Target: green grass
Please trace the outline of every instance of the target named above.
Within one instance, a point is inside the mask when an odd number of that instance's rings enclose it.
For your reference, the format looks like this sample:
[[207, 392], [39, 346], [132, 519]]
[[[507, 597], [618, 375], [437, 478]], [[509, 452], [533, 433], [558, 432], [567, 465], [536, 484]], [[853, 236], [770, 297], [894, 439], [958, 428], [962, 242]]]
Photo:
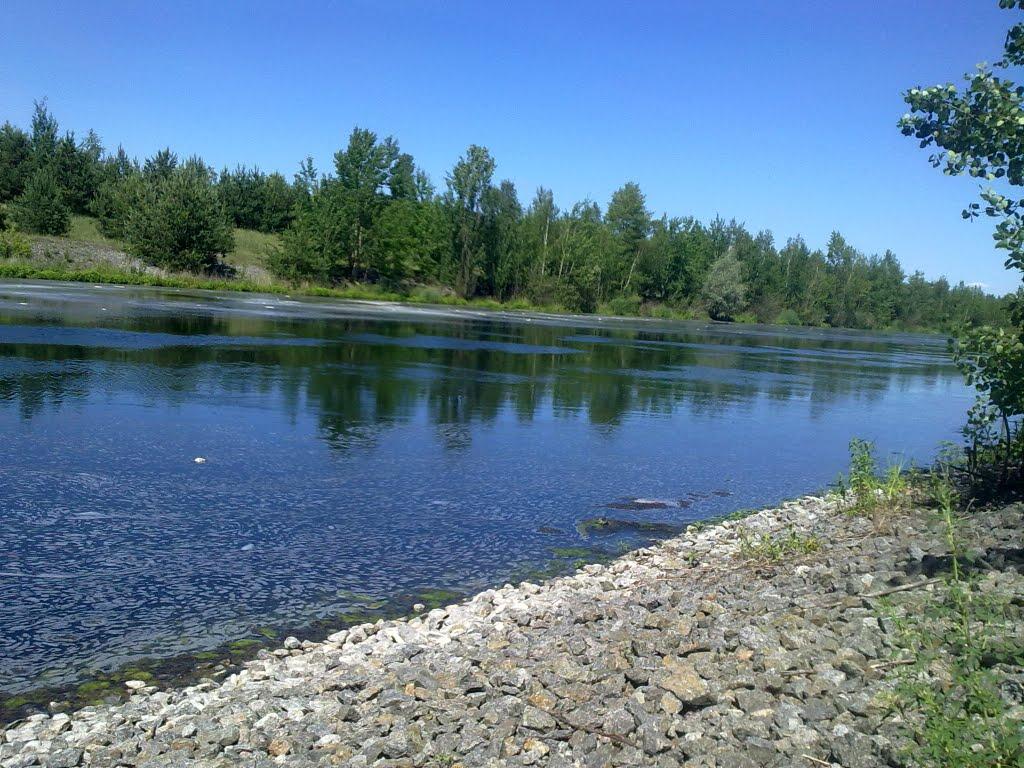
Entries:
[[100, 244], [113, 247], [123, 248], [123, 244], [105, 236], [100, 232], [97, 219], [88, 216], [74, 215], [71, 219], [71, 227], [65, 238], [72, 240]]
[[280, 244], [280, 237], [275, 234], [269, 234], [253, 230], [234, 228], [235, 249], [224, 260], [236, 267], [266, 267], [266, 256], [269, 251]]

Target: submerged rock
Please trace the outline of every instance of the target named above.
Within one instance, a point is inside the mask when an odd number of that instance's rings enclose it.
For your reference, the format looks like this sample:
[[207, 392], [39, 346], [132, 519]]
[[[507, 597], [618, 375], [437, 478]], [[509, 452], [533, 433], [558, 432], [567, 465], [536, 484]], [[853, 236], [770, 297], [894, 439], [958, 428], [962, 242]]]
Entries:
[[585, 538], [593, 534], [620, 534], [624, 533], [641, 534], [658, 537], [667, 537], [677, 534], [684, 529], [682, 525], [662, 522], [625, 520], [600, 516], [582, 520], [575, 526], [578, 533]]
[[665, 509], [678, 505], [674, 502], [670, 502], [656, 499], [634, 498], [607, 503], [606, 507], [613, 509], [626, 510]]

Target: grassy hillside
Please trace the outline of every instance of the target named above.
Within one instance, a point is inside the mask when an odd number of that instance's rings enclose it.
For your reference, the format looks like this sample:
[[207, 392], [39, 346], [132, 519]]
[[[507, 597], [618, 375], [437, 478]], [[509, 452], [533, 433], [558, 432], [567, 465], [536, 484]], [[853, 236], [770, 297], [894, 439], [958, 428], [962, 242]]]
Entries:
[[[72, 217], [70, 232], [64, 237], [30, 236], [34, 243], [44, 248], [69, 250], [73, 253], [81, 252], [86, 245], [102, 246], [103, 251], [115, 250], [127, 253], [126, 245], [120, 241], [106, 237], [100, 232], [97, 221], [94, 217], [76, 215]], [[235, 250], [224, 259], [231, 266], [262, 275], [265, 270], [265, 257], [268, 251], [281, 241], [278, 235], [238, 228], [234, 229]]]
[[[65, 239], [78, 242], [94, 243], [123, 249], [123, 244], [116, 240], [106, 237], [100, 232], [97, 221], [94, 217], [74, 215], [71, 220], [71, 228]], [[60, 238], [47, 238], [51, 240]]]
[[235, 249], [225, 260], [234, 267], [254, 267], [265, 268], [265, 258], [268, 251], [280, 244], [280, 237], [275, 234], [269, 234], [253, 230], [234, 228]]

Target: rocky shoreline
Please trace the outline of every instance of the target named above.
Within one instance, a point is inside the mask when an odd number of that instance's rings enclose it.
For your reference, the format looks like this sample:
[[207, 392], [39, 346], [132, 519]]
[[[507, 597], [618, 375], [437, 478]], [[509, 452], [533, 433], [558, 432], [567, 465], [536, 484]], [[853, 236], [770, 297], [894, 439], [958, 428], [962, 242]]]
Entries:
[[[692, 527], [681, 536], [549, 582], [486, 591], [465, 602], [409, 618], [356, 626], [317, 643], [289, 639], [221, 682], [210, 680], [180, 690], [159, 690], [135, 680], [127, 703], [31, 717], [0, 730], [1, 768], [93, 766], [456, 766], [718, 766], [722, 768], [831, 764], [849, 768], [908, 764], [907, 723], [885, 700], [899, 659], [889, 612], [912, 613], [938, 588], [947, 545], [931, 514], [909, 511], [887, 526], [845, 512], [841, 499], [808, 497], [707, 528]], [[1021, 507], [974, 512], [965, 536], [981, 557], [1020, 550]], [[981, 575], [1021, 604], [1024, 581], [1017, 561], [992, 565]], [[1024, 674], [1011, 679], [1023, 691]], [[1024, 717], [1019, 700], [1012, 711]]]

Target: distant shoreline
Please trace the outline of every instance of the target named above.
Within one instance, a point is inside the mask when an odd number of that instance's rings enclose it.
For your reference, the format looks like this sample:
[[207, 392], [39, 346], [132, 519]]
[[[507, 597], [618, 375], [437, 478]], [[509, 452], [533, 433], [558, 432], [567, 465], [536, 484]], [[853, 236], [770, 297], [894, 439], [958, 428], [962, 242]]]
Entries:
[[75, 284], [94, 284], [126, 287], [159, 288], [272, 296], [290, 298], [330, 298], [379, 306], [402, 306], [450, 310], [463, 317], [467, 311], [479, 312], [481, 317], [505, 314], [516, 316], [546, 316], [550, 318], [576, 318], [592, 321], [680, 322], [719, 328], [766, 328], [795, 331], [828, 331], [858, 333], [884, 336], [903, 334], [937, 336], [948, 336], [951, 331], [931, 328], [893, 328], [877, 329], [747, 322], [743, 321], [722, 321], [687, 316], [627, 315], [570, 312], [560, 308], [535, 306], [519, 301], [504, 304], [490, 299], [466, 300], [451, 296], [400, 294], [359, 285], [333, 288], [311, 285], [289, 286], [273, 283], [261, 283], [242, 278], [222, 278], [185, 275], [167, 275], [102, 268], [74, 269], [36, 265], [28, 262], [0, 260], [0, 281], [39, 281]]

